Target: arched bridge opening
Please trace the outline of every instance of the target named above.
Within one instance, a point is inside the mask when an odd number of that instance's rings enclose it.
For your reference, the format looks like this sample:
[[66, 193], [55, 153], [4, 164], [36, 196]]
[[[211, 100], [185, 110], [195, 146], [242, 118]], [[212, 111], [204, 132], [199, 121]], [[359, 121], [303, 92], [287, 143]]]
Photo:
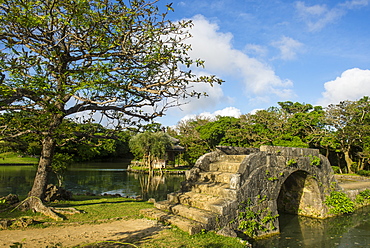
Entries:
[[323, 207], [322, 197], [320, 190], [318, 181], [311, 175], [307, 171], [298, 170], [300, 171], [293, 172], [284, 182], [281, 187], [277, 200], [277, 209], [279, 213], [284, 213], [300, 215], [308, 216], [313, 217], [317, 217], [317, 210]]

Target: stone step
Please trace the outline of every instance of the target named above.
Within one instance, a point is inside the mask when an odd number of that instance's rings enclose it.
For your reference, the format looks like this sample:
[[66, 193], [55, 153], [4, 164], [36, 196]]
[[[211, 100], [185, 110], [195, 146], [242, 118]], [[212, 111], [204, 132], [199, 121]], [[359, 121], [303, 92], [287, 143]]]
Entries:
[[236, 198], [237, 191], [234, 189], [230, 189], [228, 183], [224, 183], [212, 182], [213, 183], [205, 182], [201, 182], [192, 186], [192, 192], [205, 194], [222, 197], [237, 199]]
[[144, 209], [140, 210], [140, 213], [146, 217], [149, 218], [157, 220], [166, 224], [169, 224], [177, 226], [180, 229], [184, 231], [189, 233], [191, 235], [196, 234], [200, 232], [204, 229], [206, 229], [205, 225], [199, 222], [165, 212], [161, 210], [153, 208], [148, 208], [150, 209]]
[[201, 209], [212, 212], [218, 214], [223, 215], [225, 211], [225, 206], [233, 199], [225, 198], [220, 198], [215, 196], [203, 194], [192, 192], [188, 192], [180, 194], [177, 197], [180, 204], [185, 205], [192, 207]]
[[248, 156], [250, 155], [221, 155], [219, 161], [221, 161], [235, 163], [240, 163]]
[[168, 200], [164, 200], [162, 201], [156, 202], [154, 203], [154, 207], [155, 207], [160, 210], [167, 211], [171, 211], [172, 207], [176, 205], [177, 203], [172, 202]]
[[212, 212], [180, 204], [176, 204], [170, 201], [166, 200], [163, 201], [155, 202], [154, 206], [158, 209], [163, 211], [167, 211], [167, 213], [171, 213], [177, 215], [193, 220], [197, 221], [201, 223], [205, 224], [205, 227], [210, 228], [215, 225], [217, 217], [217, 214], [216, 214]]
[[199, 173], [200, 177], [198, 180], [200, 182], [210, 182], [208, 183], [217, 182], [229, 184], [231, 178], [235, 173], [226, 172], [210, 171], [208, 172], [203, 172]]
[[171, 210], [173, 214], [181, 216], [185, 218], [199, 222], [203, 224], [204, 224], [205, 229], [209, 230], [215, 227], [218, 217], [215, 213], [208, 211], [180, 204], [174, 205]]
[[240, 166], [240, 162], [235, 162], [217, 161], [219, 162], [214, 162], [210, 164], [209, 165], [209, 171], [213, 171], [228, 172], [234, 173], [238, 172]]

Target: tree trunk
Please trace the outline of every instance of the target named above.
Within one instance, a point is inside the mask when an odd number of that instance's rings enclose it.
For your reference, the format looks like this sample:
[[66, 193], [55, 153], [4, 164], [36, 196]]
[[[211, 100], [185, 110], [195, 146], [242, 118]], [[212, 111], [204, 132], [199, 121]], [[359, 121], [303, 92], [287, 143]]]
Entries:
[[41, 155], [38, 166], [33, 186], [31, 190], [28, 195], [29, 196], [40, 198], [42, 200], [44, 199], [46, 187], [47, 186], [48, 180], [51, 170], [51, 165], [55, 147], [55, 142], [53, 138], [49, 136], [46, 136], [42, 142], [42, 150]]
[[347, 168], [347, 173], [352, 173], [351, 167], [353, 162], [351, 158], [350, 159], [349, 150], [350, 149], [344, 151], [344, 156]]
[[[49, 127], [49, 133], [44, 138], [42, 142], [42, 149], [40, 158], [32, 189], [31, 190], [28, 195], [28, 197], [23, 203], [26, 209], [31, 209], [34, 211], [39, 212], [56, 220], [62, 220], [63, 218], [56, 213], [65, 213], [65, 210], [57, 209], [45, 206], [43, 203], [45, 195], [46, 187], [48, 182], [49, 176], [52, 171], [52, 163], [56, 142], [53, 136], [54, 130], [59, 127], [63, 120], [63, 116], [55, 115], [52, 120]], [[80, 211], [78, 211], [73, 209], [71, 210], [66, 211], [72, 214]]]

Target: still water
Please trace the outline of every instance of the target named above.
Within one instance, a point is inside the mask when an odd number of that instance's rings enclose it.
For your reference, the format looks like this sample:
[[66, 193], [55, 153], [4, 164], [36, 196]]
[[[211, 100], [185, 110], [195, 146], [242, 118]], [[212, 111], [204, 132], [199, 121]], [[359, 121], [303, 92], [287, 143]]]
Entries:
[[[180, 189], [180, 182], [184, 180], [184, 175], [159, 175], [149, 176], [146, 174], [139, 174], [127, 172], [128, 161], [121, 162], [85, 163], [74, 164], [65, 175], [63, 186], [74, 194], [83, 194], [87, 193], [100, 194], [120, 194], [121, 196], [134, 197], [140, 196], [145, 199], [154, 198], [157, 200], [162, 200], [166, 199], [167, 194], [176, 191]], [[32, 166], [0, 166], [0, 197], [10, 193], [25, 196], [31, 189], [36, 169]], [[56, 178], [51, 178], [52, 183], [56, 184]]]
[[[286, 248], [305, 247], [309, 248], [354, 247], [370, 247], [370, 215], [369, 217], [370, 206], [357, 210], [354, 214], [341, 216], [324, 220], [320, 220], [291, 215], [287, 215], [283, 214], [279, 217], [280, 223], [281, 234], [265, 239], [253, 242], [253, 247], [268, 248]], [[64, 187], [76, 194], [82, 194], [87, 193], [102, 194], [106, 193], [132, 197], [141, 196], [145, 199], [150, 198], [154, 198], [157, 200], [162, 200], [166, 198], [167, 193], [173, 192], [179, 190], [180, 186], [180, 182], [184, 180], [184, 175], [170, 175], [149, 177], [145, 175], [126, 172], [128, 162], [117, 162], [115, 163], [94, 163], [76, 164], [72, 166], [65, 176]], [[0, 197], [11, 193], [25, 196], [32, 186], [35, 172], [35, 168], [31, 166], [0, 166]]]
[[279, 216], [281, 234], [271, 237], [267, 239], [259, 240], [253, 243], [253, 247], [260, 248], [293, 248], [297, 247], [312, 248], [329, 248], [336, 247], [340, 248], [365, 247], [370, 247], [370, 215], [369, 217], [370, 206], [368, 206], [358, 210], [352, 214], [339, 216], [322, 220], [299, 216], [294, 215], [282, 214]]

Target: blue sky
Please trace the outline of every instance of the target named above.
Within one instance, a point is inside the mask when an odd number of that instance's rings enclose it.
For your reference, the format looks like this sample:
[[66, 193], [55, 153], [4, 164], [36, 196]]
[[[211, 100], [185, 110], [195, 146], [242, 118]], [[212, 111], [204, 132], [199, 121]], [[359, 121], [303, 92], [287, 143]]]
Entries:
[[[271, 106], [276, 106], [278, 101], [290, 101], [325, 106], [345, 100], [356, 100], [365, 95], [370, 95], [370, 0], [321, 1], [317, 0], [295, 1], [271, 0], [267, 1], [253, 0], [185, 0], [173, 2], [174, 12], [169, 14], [170, 20], [193, 19], [194, 26], [190, 31], [194, 37], [186, 41], [192, 45], [191, 57], [205, 59], [205, 70], [196, 72], [200, 74], [214, 74], [226, 81], [220, 86], [197, 85], [197, 90], [208, 91], [209, 97], [198, 100], [194, 99], [180, 108], [169, 109], [165, 117], [156, 120], [166, 126], [172, 126], [182, 119], [200, 115], [210, 116], [219, 115], [237, 116], [259, 109], [265, 109]], [[160, 0], [159, 5], [167, 4], [166, 0]]]

